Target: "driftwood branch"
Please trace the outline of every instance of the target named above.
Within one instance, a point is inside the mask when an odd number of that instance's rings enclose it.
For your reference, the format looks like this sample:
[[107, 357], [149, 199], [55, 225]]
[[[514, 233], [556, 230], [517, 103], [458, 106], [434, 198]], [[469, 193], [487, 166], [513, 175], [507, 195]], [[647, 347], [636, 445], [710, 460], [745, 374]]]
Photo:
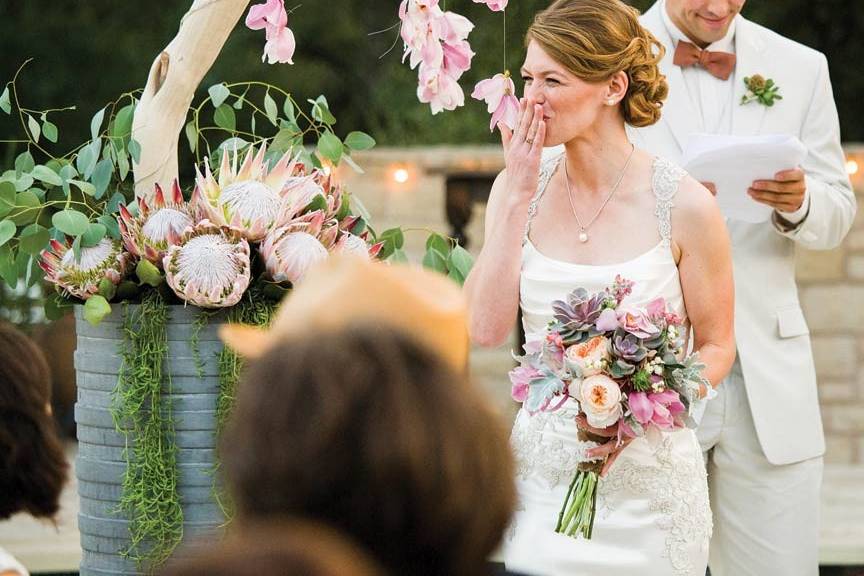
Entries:
[[147, 82], [134, 117], [132, 135], [141, 145], [140, 162], [133, 166], [136, 196], [150, 199], [156, 182], [167, 188], [178, 175], [178, 147], [186, 116], [197, 88], [217, 57], [231, 32], [251, 0], [195, 0], [182, 20], [177, 35], [155, 59], [150, 69]]

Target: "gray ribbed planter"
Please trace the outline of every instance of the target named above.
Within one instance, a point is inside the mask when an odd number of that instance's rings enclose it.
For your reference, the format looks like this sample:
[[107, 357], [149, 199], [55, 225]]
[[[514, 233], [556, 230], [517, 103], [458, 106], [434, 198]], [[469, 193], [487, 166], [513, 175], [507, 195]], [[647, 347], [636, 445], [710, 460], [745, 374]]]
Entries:
[[[121, 361], [123, 314], [122, 305], [116, 305], [114, 311], [95, 327], [83, 319], [82, 306], [76, 306], [77, 349], [75, 355], [78, 395], [75, 411], [79, 448], [76, 466], [80, 498], [79, 528], [83, 553], [80, 575], [141, 574], [133, 562], [120, 557], [119, 551], [129, 546], [128, 519], [117, 511], [122, 491], [122, 479], [126, 466], [123, 452], [127, 438], [115, 429], [111, 413], [112, 392], [117, 384]], [[184, 540], [214, 533], [225, 519], [214, 498], [213, 479], [216, 439], [216, 410], [219, 386], [218, 371], [218, 354], [222, 347], [217, 335], [218, 317], [212, 318], [198, 333], [198, 348], [203, 366], [203, 375], [199, 376], [191, 341], [198, 309], [191, 307], [169, 306], [169, 320], [167, 328], [168, 350], [164, 364], [172, 379], [163, 381], [164, 398], [171, 402], [178, 451], [177, 458], [179, 470], [178, 489], [184, 517]], [[136, 308], [130, 304], [129, 313]]]

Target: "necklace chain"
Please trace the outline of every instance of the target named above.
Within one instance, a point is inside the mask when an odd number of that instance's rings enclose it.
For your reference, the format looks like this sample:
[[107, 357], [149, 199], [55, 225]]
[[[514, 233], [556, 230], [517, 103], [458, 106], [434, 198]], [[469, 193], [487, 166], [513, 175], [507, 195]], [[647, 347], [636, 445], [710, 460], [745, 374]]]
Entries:
[[631, 143], [631, 151], [628, 156], [626, 161], [609, 193], [593, 216], [584, 226], [575, 207], [571, 189], [569, 176], [567, 168], [567, 158], [565, 154], [564, 167], [565, 184], [571, 209], [580, 229], [579, 240], [584, 243], [588, 241], [588, 237], [587, 230], [597, 219], [616, 191], [622, 180], [635, 151], [635, 145]]

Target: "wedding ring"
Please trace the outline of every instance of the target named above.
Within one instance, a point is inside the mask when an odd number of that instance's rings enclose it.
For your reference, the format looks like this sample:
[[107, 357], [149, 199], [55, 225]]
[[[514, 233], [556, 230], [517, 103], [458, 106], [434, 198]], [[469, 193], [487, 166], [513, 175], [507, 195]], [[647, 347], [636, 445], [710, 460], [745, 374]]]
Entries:
[[533, 144], [533, 138], [526, 138], [525, 142], [529, 144]]

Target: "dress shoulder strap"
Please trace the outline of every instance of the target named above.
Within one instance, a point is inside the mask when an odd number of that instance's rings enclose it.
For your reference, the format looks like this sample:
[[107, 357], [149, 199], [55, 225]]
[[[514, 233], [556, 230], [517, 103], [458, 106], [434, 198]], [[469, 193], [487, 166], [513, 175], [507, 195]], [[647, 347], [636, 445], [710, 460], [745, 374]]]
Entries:
[[542, 160], [539, 173], [537, 190], [528, 207], [528, 216], [523, 237], [523, 246], [528, 238], [531, 222], [536, 214], [539, 202], [547, 187], [557, 167], [564, 155], [563, 151], [562, 153]]
[[658, 220], [661, 241], [668, 247], [671, 242], [671, 210], [674, 205], [673, 200], [678, 190], [681, 179], [686, 175], [685, 171], [675, 164], [661, 157], [655, 157], [653, 165], [652, 187], [656, 200], [655, 214]]

